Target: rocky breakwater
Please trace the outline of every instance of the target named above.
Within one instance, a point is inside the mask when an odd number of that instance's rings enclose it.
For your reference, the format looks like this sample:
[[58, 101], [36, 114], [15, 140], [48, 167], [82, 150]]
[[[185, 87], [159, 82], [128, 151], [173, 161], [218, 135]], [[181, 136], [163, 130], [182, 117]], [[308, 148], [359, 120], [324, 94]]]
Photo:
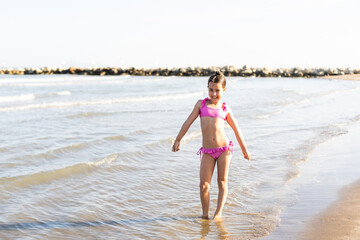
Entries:
[[118, 68], [114, 67], [100, 68], [79, 68], [75, 67], [65, 68], [35, 68], [13, 69], [0, 69], [0, 74], [22, 75], [41, 74], [63, 74], [86, 75], [97, 75], [101, 76], [106, 75], [124, 75], [147, 76], [210, 76], [214, 71], [219, 70], [226, 76], [255, 77], [302, 77], [306, 78], [313, 77], [319, 77], [339, 75], [360, 74], [360, 69], [342, 68], [279, 68], [275, 69], [261, 68], [255, 68], [244, 66], [242, 68], [238, 68], [231, 66], [226, 66], [224, 67], [210, 67], [206, 68], [198, 67], [176, 68], [164, 68], [146, 69], [142, 68], [140, 69], [132, 67], [130, 68]]

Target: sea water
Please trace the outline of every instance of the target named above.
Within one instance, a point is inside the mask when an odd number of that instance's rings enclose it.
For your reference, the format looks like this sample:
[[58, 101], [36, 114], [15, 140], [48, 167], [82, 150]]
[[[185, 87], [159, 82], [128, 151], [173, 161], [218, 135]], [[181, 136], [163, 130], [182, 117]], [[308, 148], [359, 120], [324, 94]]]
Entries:
[[[290, 183], [302, 174], [300, 168], [302, 162], [307, 161], [316, 147], [337, 136], [348, 133], [350, 126], [360, 125], [360, 82], [322, 79], [258, 78], [227, 77], [227, 87], [223, 99], [232, 109], [252, 157], [250, 162], [244, 159], [232, 129], [226, 123], [226, 132], [235, 145], [229, 176], [229, 193], [221, 221], [200, 220], [201, 208], [199, 197], [199, 170], [200, 158], [196, 154], [202, 143], [199, 119], [195, 121], [182, 141], [179, 152], [171, 153], [171, 145], [181, 126], [192, 110], [197, 100], [207, 97], [207, 77], [182, 77], [92, 76], [50, 75], [16, 76], [0, 75], [0, 239], [67, 239], [211, 239], [255, 239], [269, 234], [277, 228], [283, 211], [297, 202], [299, 195]], [[216, 207], [217, 187], [215, 170], [212, 183], [210, 209], [213, 214]]]

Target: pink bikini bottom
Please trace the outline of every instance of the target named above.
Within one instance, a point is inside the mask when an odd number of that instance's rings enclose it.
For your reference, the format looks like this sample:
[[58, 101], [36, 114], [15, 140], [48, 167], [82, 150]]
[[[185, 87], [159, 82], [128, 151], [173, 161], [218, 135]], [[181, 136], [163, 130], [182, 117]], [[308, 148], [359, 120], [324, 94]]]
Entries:
[[216, 160], [222, 153], [228, 150], [230, 150], [231, 153], [233, 153], [233, 144], [231, 140], [228, 145], [222, 147], [209, 149], [204, 149], [206, 148], [201, 147], [198, 152], [197, 155], [200, 155], [201, 158], [201, 153], [206, 153], [208, 154]]

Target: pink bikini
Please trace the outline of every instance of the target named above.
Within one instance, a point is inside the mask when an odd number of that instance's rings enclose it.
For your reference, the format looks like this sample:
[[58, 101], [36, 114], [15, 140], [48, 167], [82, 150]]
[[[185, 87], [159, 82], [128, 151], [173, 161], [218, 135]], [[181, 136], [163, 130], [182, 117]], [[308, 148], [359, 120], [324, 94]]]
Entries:
[[[200, 117], [215, 117], [220, 118], [224, 120], [226, 120], [227, 115], [228, 113], [227, 111], [225, 101], [222, 105], [222, 109], [218, 109], [212, 108], [206, 106], [206, 101], [210, 98], [206, 98], [202, 101], [202, 105], [200, 109]], [[224, 152], [228, 150], [232, 153], [233, 153], [233, 144], [231, 140], [228, 145], [221, 147], [208, 149], [201, 147], [198, 152], [199, 153], [196, 154], [201, 155], [201, 153], [206, 153], [213, 157], [215, 160]]]

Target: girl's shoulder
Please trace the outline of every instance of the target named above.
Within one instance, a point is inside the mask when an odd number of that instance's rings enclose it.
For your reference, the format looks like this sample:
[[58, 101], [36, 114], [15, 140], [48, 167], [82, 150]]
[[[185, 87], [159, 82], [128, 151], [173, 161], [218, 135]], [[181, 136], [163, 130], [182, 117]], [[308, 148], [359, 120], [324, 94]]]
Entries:
[[196, 102], [195, 107], [198, 107], [200, 109], [202, 107], [202, 103], [203, 101], [204, 100], [200, 99]]

